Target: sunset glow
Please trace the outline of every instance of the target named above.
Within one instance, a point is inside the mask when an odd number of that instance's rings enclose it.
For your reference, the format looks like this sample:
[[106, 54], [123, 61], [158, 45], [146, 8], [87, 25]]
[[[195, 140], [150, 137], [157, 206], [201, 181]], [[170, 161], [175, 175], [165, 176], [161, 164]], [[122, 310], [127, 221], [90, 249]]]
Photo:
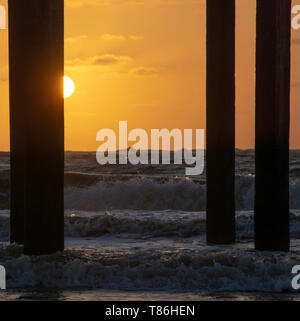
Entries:
[[[67, 150], [95, 150], [98, 146], [94, 136], [102, 128], [111, 128], [116, 131], [120, 120], [127, 120], [131, 128], [144, 128], [149, 134], [152, 128], [206, 129], [206, 13], [205, 0], [153, 0], [149, 1], [101, 0], [65, 0], [65, 73], [73, 82], [65, 91], [65, 111], [66, 129], [65, 142]], [[255, 77], [255, 42], [256, 0], [236, 1], [236, 148], [254, 148]], [[0, 110], [1, 114], [0, 127], [0, 150], [9, 150], [9, 115], [8, 30], [0, 30]], [[300, 129], [298, 125], [300, 118], [299, 64], [300, 50], [300, 30], [292, 30], [291, 117], [291, 148], [300, 148]], [[0, 4], [7, 6], [7, 0], [0, 0]], [[300, 0], [294, 0], [292, 5], [300, 5]], [[76, 92], [71, 88], [74, 83]]]

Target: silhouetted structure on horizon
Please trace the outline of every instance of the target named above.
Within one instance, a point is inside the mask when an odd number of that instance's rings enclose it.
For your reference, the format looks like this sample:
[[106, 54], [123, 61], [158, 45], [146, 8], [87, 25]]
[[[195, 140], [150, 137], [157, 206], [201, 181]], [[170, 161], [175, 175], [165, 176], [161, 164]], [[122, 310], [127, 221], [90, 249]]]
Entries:
[[64, 250], [64, 234], [63, 230], [64, 218], [63, 193], [64, 151], [64, 114], [63, 87], [64, 61], [64, 0], [9, 0], [9, 27], [10, 93], [11, 154], [11, 241], [24, 244], [24, 253], [29, 254], [46, 254]]

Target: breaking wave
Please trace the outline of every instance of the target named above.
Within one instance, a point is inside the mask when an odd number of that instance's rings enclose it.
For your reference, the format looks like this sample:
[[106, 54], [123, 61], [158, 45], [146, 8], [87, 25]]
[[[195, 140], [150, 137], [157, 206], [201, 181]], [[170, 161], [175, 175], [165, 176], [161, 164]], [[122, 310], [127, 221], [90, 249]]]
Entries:
[[[186, 238], [196, 236], [204, 236], [206, 229], [206, 220], [204, 212], [184, 212], [167, 210], [169, 211], [107, 211], [103, 213], [95, 212], [97, 213], [79, 212], [76, 214], [69, 211], [66, 212], [65, 221], [65, 237], [100, 237], [104, 235], [108, 235], [131, 234], [138, 238], [148, 239], [158, 237], [171, 238], [175, 237], [180, 238]], [[254, 233], [253, 211], [250, 212], [239, 212], [237, 215], [236, 225], [238, 241], [253, 241]], [[290, 228], [291, 238], [296, 239], [300, 239], [300, 214], [290, 212]], [[0, 241], [9, 241], [9, 214], [0, 214]]]
[[[141, 179], [133, 178], [125, 181], [117, 180], [109, 182], [105, 181], [99, 181], [93, 185], [81, 187], [77, 186], [67, 186], [65, 189], [65, 208], [92, 211], [111, 209], [134, 209], [161, 210], [168, 209], [190, 211], [203, 211], [206, 207], [206, 185], [201, 182], [195, 182], [190, 179], [168, 181], [162, 183], [152, 179], [147, 178]], [[236, 176], [236, 210], [253, 210], [254, 206], [254, 176]], [[300, 208], [300, 179], [293, 179], [290, 183], [290, 204], [291, 208], [296, 209]]]

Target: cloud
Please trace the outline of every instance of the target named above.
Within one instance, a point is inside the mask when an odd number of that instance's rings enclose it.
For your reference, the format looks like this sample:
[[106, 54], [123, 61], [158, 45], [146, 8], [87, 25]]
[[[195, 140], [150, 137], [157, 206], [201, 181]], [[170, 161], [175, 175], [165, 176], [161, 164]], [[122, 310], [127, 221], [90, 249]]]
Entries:
[[103, 40], [112, 41], [124, 41], [128, 39], [130, 40], [137, 41], [144, 40], [144, 37], [139, 35], [131, 35], [128, 37], [124, 35], [118, 34], [102, 34], [100, 38]]
[[141, 6], [150, 5], [181, 5], [194, 4], [204, 6], [204, 0], [66, 0], [66, 6], [67, 6], [74, 9], [82, 8], [84, 6], [96, 6], [101, 7], [99, 6], [121, 5]]
[[140, 67], [133, 69], [131, 72], [131, 74], [138, 76], [151, 76], [158, 75], [160, 71], [159, 70], [155, 68], [145, 67]]
[[89, 37], [86, 35], [78, 35], [80, 36], [70, 37], [65, 38], [65, 44], [73, 44], [79, 42], [79, 41], [87, 39]]
[[84, 60], [79, 58], [74, 59], [65, 61], [65, 65], [70, 66], [106, 66], [111, 65], [126, 64], [131, 62], [132, 58], [128, 56], [119, 56], [111, 54], [107, 54], [103, 55], [90, 57]]
[[132, 35], [128, 38], [131, 40], [137, 41], [142, 40], [144, 40], [144, 37], [142, 36], [138, 36]]
[[80, 8], [87, 5], [90, 6], [107, 6], [111, 4], [111, 2], [110, 0], [106, 1], [102, 0], [66, 0], [66, 6], [72, 8]]
[[101, 34], [101, 39], [111, 41], [122, 41], [126, 40], [126, 37], [122, 35], [107, 34], [103, 34], [102, 36]]
[[103, 65], [120, 64], [126, 64], [130, 62], [132, 60], [131, 57], [127, 56], [118, 56], [110, 54], [106, 54], [106, 55], [92, 57], [92, 64], [97, 65]]

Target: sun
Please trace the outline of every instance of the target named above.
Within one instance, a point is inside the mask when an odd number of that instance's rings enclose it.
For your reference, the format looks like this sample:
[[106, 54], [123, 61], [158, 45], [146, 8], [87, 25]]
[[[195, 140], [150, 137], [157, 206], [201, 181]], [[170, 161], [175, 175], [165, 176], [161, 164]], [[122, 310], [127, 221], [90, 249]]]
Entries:
[[64, 76], [64, 98], [66, 98], [70, 97], [73, 93], [75, 89], [75, 85], [72, 79], [66, 76]]

